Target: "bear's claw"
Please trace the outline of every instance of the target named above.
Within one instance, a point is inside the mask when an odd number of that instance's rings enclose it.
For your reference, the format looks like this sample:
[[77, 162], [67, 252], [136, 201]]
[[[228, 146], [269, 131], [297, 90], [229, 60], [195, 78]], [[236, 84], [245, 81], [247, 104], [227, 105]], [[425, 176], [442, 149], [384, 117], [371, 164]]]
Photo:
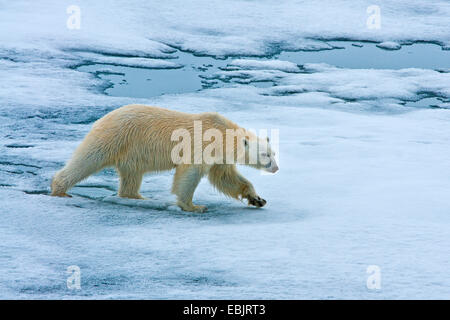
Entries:
[[254, 197], [248, 197], [248, 204], [251, 205], [258, 207], [263, 207], [267, 202], [266, 200], [258, 196]]

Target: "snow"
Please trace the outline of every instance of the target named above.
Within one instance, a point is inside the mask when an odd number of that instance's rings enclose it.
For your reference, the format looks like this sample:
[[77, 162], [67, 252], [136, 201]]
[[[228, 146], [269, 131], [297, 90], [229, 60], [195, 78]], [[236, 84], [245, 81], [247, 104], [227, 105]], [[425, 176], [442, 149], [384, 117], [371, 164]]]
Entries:
[[[262, 61], [256, 65], [253, 60], [239, 60], [239, 64], [232, 61], [231, 65], [242, 67], [229, 70], [225, 69], [214, 74], [208, 78], [226, 81], [234, 81], [238, 83], [248, 83], [264, 81], [272, 81], [276, 86], [260, 89], [259, 92], [264, 95], [283, 95], [319, 93], [328, 95], [329, 99], [327, 105], [333, 103], [333, 108], [338, 108], [343, 102], [357, 102], [362, 106], [392, 111], [396, 108], [404, 109], [403, 101], [413, 101], [425, 93], [432, 96], [436, 96], [446, 99], [450, 99], [450, 74], [432, 70], [411, 68], [398, 70], [380, 69], [348, 69], [338, 68], [325, 64], [306, 64], [302, 66], [302, 72], [295, 72], [292, 65], [284, 61], [278, 61], [272, 70], [255, 70], [255, 65], [259, 67], [273, 64], [272, 61]], [[279, 69], [286, 70], [285, 62], [291, 67], [285, 73]], [[345, 103], [345, 107], [355, 108], [355, 104], [351, 105]]]
[[229, 54], [240, 55], [264, 55], [273, 51], [306, 49], [313, 50], [330, 47], [316, 39], [341, 39], [382, 41], [435, 41], [445, 45], [450, 44], [450, 37], [448, 19], [450, 8], [448, 1], [441, 0], [419, 1], [380, 1], [381, 25], [379, 29], [368, 29], [367, 24], [367, 8], [374, 3], [369, 0], [359, 0], [350, 2], [343, 0], [322, 0], [319, 8], [314, 1], [299, 2], [294, 0], [280, 2], [272, 1], [261, 1], [257, 2], [239, 1], [200, 0], [188, 5], [181, 1], [118, 1], [110, 2], [81, 0], [76, 3], [81, 11], [81, 30], [66, 29], [66, 21], [69, 16], [65, 10], [74, 3], [67, 1], [44, 0], [39, 2], [17, 1], [3, 3], [0, 15], [0, 29], [8, 31], [2, 33], [2, 38], [39, 47], [48, 42], [61, 49], [72, 48], [126, 54], [161, 56], [173, 49], [164, 44], [199, 53], [206, 53], [221, 56]]
[[[402, 69], [339, 68], [325, 63], [298, 64], [268, 56], [283, 50], [330, 50], [335, 46], [323, 40], [342, 39], [397, 43], [402, 46], [417, 41], [429, 41], [448, 47], [450, 42], [448, 18], [450, 7], [447, 1], [380, 1], [382, 28], [366, 29], [368, 1], [283, 1], [198, 1], [188, 4], [178, 1], [77, 1], [81, 11], [81, 30], [68, 30], [66, 25], [68, 1], [12, 1], [0, 4], [0, 214], [0, 298], [13, 299], [83, 298], [268, 299], [449, 299], [450, 199], [450, 115], [447, 109], [450, 98], [450, 76], [447, 65], [438, 70], [414, 68]], [[148, 201], [117, 198], [118, 177], [112, 168], [94, 175], [71, 190], [72, 198], [48, 197], [50, 177], [63, 165], [97, 118], [126, 103], [144, 103], [189, 112], [217, 111], [248, 129], [280, 129], [279, 173], [268, 176], [247, 167], [239, 168], [268, 203], [263, 209], [255, 209], [217, 193], [205, 179], [196, 191], [194, 201], [209, 208], [205, 215], [181, 212], [170, 192], [173, 171], [145, 176], [141, 191]], [[89, 63], [104, 64], [103, 72], [116, 65], [138, 68], [179, 68], [184, 63], [178, 48], [200, 55], [234, 56], [205, 78], [223, 83], [223, 87], [186, 93], [168, 94], [149, 99], [107, 96], [102, 91], [111, 84], [92, 73], [82, 72], [75, 67]], [[81, 271], [81, 290], [67, 289], [67, 266], [78, 265]], [[381, 271], [381, 290], [367, 289], [367, 266], [378, 265]], [[438, 108], [419, 103], [431, 98]]]
[[377, 44], [377, 47], [387, 50], [397, 50], [401, 49], [401, 45], [399, 43], [391, 41], [388, 41], [384, 42]]
[[277, 70], [285, 72], [299, 72], [300, 70], [297, 64], [288, 61], [272, 60], [266, 60], [260, 61], [262, 60], [240, 59], [235, 59], [228, 65], [239, 67], [243, 69]]
[[113, 57], [97, 54], [86, 52], [88, 53], [84, 53], [78, 54], [85, 62], [110, 65], [122, 66], [143, 68], [156, 69], [165, 69], [180, 68], [180, 65], [171, 61], [158, 59], [149, 58], [127, 57]]

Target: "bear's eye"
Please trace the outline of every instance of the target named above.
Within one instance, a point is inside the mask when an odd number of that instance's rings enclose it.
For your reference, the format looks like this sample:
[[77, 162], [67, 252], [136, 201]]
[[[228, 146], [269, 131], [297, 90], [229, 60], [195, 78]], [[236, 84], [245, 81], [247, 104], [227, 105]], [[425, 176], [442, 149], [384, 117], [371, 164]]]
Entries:
[[261, 153], [261, 156], [266, 157], [267, 155], [267, 153]]

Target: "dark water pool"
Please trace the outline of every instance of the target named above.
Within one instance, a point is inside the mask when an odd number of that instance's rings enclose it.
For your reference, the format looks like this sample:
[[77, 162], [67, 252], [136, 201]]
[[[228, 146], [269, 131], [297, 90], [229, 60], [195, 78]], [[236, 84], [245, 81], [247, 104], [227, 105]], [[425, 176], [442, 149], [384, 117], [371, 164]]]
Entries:
[[177, 52], [175, 61], [183, 65], [183, 68], [173, 69], [159, 69], [137, 68], [113, 65], [96, 64], [84, 65], [78, 68], [78, 70], [97, 74], [100, 78], [108, 80], [112, 83], [112, 86], [105, 90], [106, 94], [114, 96], [121, 96], [143, 98], [158, 96], [163, 94], [186, 93], [210, 87], [218, 83], [205, 80], [200, 77], [201, 75], [208, 76], [219, 70], [218, 68], [226, 66], [230, 59], [223, 60], [215, 59], [211, 57], [197, 57], [192, 54], [183, 52]]
[[364, 69], [368, 68], [379, 69], [394, 69], [413, 68], [436, 69], [450, 69], [450, 51], [442, 50], [439, 45], [427, 43], [417, 43], [409, 45], [404, 45], [400, 50], [389, 50], [378, 48], [375, 43], [347, 42], [340, 41], [338, 42], [328, 42], [339, 49], [304, 52], [306, 51], [288, 52], [283, 52], [276, 57], [280, 60], [285, 60], [294, 62], [298, 64], [313, 63], [325, 63], [339, 67]]

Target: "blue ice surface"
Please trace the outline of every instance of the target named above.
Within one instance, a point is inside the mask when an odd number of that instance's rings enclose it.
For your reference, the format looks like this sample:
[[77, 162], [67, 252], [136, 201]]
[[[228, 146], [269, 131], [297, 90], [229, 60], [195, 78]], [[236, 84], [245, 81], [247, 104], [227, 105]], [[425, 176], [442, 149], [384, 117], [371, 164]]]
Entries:
[[[78, 71], [102, 72], [98, 76], [113, 79], [114, 87], [106, 90], [107, 95], [79, 90], [80, 83], [74, 81], [62, 89], [76, 93], [76, 98], [68, 94], [70, 105], [60, 94], [46, 96], [23, 93], [28, 107], [3, 109], [1, 114], [6, 125], [0, 128], [4, 142], [0, 162], [0, 271], [0, 297], [28, 299], [64, 298], [97, 299], [137, 298], [174, 299], [198, 298], [348, 299], [449, 298], [448, 256], [449, 240], [449, 154], [450, 118], [447, 110], [423, 108], [414, 112], [390, 114], [337, 110], [338, 105], [356, 109], [368, 101], [339, 101], [323, 92], [308, 92], [277, 97], [261, 95], [253, 84], [218, 88], [192, 92], [203, 87], [199, 75], [215, 73], [231, 59], [219, 60], [176, 52], [185, 68], [160, 70], [103, 65], [81, 66]], [[204, 180], [196, 191], [194, 201], [209, 207], [205, 215], [179, 211], [170, 192], [172, 172], [146, 175], [140, 192], [150, 200], [129, 200], [116, 197], [118, 178], [113, 169], [105, 170], [80, 183], [69, 192], [74, 198], [54, 198], [48, 196], [50, 180], [55, 171], [62, 167], [95, 120], [122, 104], [136, 101], [155, 104], [188, 112], [218, 111], [244, 127], [280, 128], [280, 172], [274, 176], [263, 176], [249, 168], [239, 168], [268, 202], [267, 207], [257, 210], [218, 194]], [[347, 49], [336, 50], [306, 53], [312, 58], [291, 58], [295, 63], [324, 62], [350, 68], [331, 59]], [[376, 265], [381, 269], [381, 289], [367, 288], [368, 267]], [[67, 267], [74, 265], [81, 269], [81, 289], [69, 289]], [[32, 83], [40, 89], [54, 88], [60, 78]], [[82, 77], [80, 81], [88, 80], [86, 72], [73, 72], [68, 75]], [[31, 72], [15, 81], [31, 80], [35, 72]], [[330, 54], [329, 60], [313, 57], [323, 53]], [[153, 90], [151, 83], [163, 83]], [[383, 104], [374, 96], [376, 106]], [[419, 62], [406, 66], [421, 67]], [[372, 89], [374, 83], [362, 83]], [[125, 91], [115, 92], [120, 86]]]

